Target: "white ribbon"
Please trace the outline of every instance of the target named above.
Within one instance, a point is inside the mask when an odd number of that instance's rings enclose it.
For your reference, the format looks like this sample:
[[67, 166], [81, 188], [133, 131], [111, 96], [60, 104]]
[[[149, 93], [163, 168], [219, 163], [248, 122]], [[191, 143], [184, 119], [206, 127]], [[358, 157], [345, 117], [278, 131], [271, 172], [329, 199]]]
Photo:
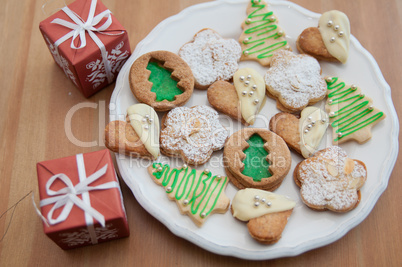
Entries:
[[[54, 204], [52, 208], [47, 215], [47, 219], [50, 225], [53, 225], [65, 221], [68, 217], [73, 206], [75, 205], [82, 209], [85, 213], [85, 220], [93, 243], [97, 243], [95, 232], [93, 228], [93, 218], [97, 220], [104, 228], [105, 226], [105, 217], [99, 212], [91, 207], [88, 191], [109, 189], [120, 187], [116, 181], [110, 182], [95, 186], [88, 186], [93, 182], [103, 176], [106, 172], [108, 163], [100, 169], [88, 177], [86, 177], [84, 160], [82, 154], [77, 154], [76, 157], [80, 182], [74, 186], [72, 182], [68, 176], [62, 173], [54, 175], [50, 178], [46, 184], [46, 194], [52, 197], [40, 200], [40, 207], [52, 204]], [[67, 186], [57, 191], [55, 191], [50, 189], [54, 182], [59, 179]], [[53, 219], [53, 214], [55, 210], [62, 207], [64, 208], [56, 219]], [[77, 196], [78, 195], [82, 195], [82, 199]]]
[[[54, 19], [51, 23], [59, 24], [60, 25], [72, 29], [70, 32], [60, 38], [55, 42], [55, 46], [57, 47], [62, 43], [72, 37], [72, 39], [70, 47], [73, 49], [80, 49], [86, 46], [86, 38], [85, 34], [87, 31], [89, 35], [99, 48], [101, 52], [103, 64], [104, 64], [106, 75], [109, 83], [113, 82], [113, 76], [111, 71], [111, 67], [107, 59], [107, 52], [105, 47], [102, 42], [94, 32], [110, 35], [116, 35], [121, 34], [124, 32], [113, 34], [102, 32], [107, 30], [112, 23], [111, 11], [107, 9], [94, 17], [97, 3], [97, 0], [92, 0], [87, 21], [85, 21], [80, 17], [73, 11], [66, 6], [62, 10], [71, 18], [73, 22], [71, 22], [58, 18]], [[107, 18], [104, 24], [97, 28], [95, 28], [100, 22], [103, 18]], [[75, 44], [75, 41], [78, 36], [80, 42], [80, 46], [78, 48]]]

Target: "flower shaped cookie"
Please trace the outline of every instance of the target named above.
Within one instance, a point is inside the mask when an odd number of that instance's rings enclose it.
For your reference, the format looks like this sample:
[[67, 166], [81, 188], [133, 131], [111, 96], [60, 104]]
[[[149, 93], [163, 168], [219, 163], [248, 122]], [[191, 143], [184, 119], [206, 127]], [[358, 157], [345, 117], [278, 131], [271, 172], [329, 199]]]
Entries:
[[238, 61], [240, 60], [241, 52], [241, 48], [239, 43], [233, 39], [223, 39], [218, 33], [211, 29], [203, 29], [196, 34], [191, 42], [184, 44], [180, 49], [178, 54], [190, 67], [194, 75], [196, 88], [201, 89], [206, 89], [213, 83], [218, 80], [230, 80], [238, 68]]
[[360, 198], [360, 189], [366, 181], [367, 175], [365, 164], [361, 161], [348, 158], [346, 152], [336, 145], [317, 152], [314, 156], [303, 161], [296, 166], [294, 173], [294, 179], [296, 183], [301, 189], [300, 191], [303, 202], [309, 207], [316, 210], [329, 210], [337, 212], [346, 212], [352, 210], [358, 205]]
[[183, 107], [179, 107], [172, 110], [163, 118], [162, 123], [161, 137], [160, 138], [161, 152], [166, 155], [171, 156], [181, 156], [184, 161], [190, 164], [198, 165], [207, 162], [211, 156], [213, 151], [222, 149], [228, 137], [228, 132], [221, 124], [218, 119], [218, 113], [213, 109], [207, 106], [200, 105], [191, 108]]
[[279, 109], [289, 112], [298, 112], [305, 108], [308, 105], [312, 105], [325, 97], [326, 93], [326, 85], [325, 81], [321, 76], [321, 67], [316, 59], [307, 55], [296, 55], [291, 52], [284, 50], [276, 52], [272, 57], [271, 66], [264, 77], [267, 91], [269, 95], [277, 99], [277, 105]]

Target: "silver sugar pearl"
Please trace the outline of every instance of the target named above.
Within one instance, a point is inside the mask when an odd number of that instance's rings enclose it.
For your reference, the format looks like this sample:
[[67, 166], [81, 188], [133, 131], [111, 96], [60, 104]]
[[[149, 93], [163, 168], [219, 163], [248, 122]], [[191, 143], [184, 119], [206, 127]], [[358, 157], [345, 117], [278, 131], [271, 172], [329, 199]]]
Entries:
[[241, 76], [239, 77], [240, 81], [243, 81], [245, 77], [243, 76]]
[[273, 16], [271, 16], [270, 19], [271, 22], [275, 21], [275, 17]]
[[182, 169], [187, 169], [188, 167], [188, 165], [187, 164], [183, 164], [182, 167]]
[[371, 104], [368, 108], [369, 110], [373, 110], [374, 108], [373, 104], [372, 106]]
[[200, 214], [201, 218], [205, 218], [206, 217], [206, 213], [204, 212]]
[[250, 74], [247, 76], [247, 80], [250, 80], [252, 76]]
[[171, 187], [167, 187], [166, 190], [167, 192], [171, 192], [172, 190], [172, 188]]
[[183, 201], [184, 206], [185, 205], [188, 205], [189, 203], [189, 199], [188, 201], [187, 199]]
[[251, 22], [251, 19], [249, 18], [248, 18], [245, 23], [248, 24], [252, 23]]
[[249, 39], [250, 38], [245, 38], [244, 41], [244, 43], [248, 43]]
[[341, 30], [338, 34], [339, 37], [343, 37], [344, 36], [344, 32], [342, 31]]
[[255, 93], [252, 91], [251, 91], [249, 92], [249, 96], [251, 96]]
[[311, 129], [312, 127], [311, 123], [310, 125], [309, 123], [307, 126], [308, 129]]
[[337, 135], [339, 138], [342, 137], [342, 133], [340, 131]]
[[326, 123], [327, 120], [324, 118], [322, 120], [321, 118], [321, 123], [324, 123], [322, 124]]
[[203, 172], [205, 173], [203, 174], [209, 174], [210, 172], [210, 170], [206, 168]]
[[162, 172], [163, 168], [161, 166], [157, 166], [159, 167], [155, 170], [158, 172]]
[[257, 85], [253, 85], [252, 88], [252, 90], [256, 90], [257, 89]]
[[261, 200], [262, 203], [265, 203], [266, 201], [265, 197], [264, 199], [263, 197]]
[[257, 207], [261, 204], [259, 202], [255, 202], [254, 205], [256, 207]]
[[259, 199], [261, 198], [257, 195], [253, 198], [257, 201], [261, 200]]
[[327, 22], [327, 26], [330, 27], [333, 25], [333, 22], [334, 21], [330, 20]]
[[331, 43], [334, 43], [335, 41], [335, 37], [331, 37], [330, 40]]
[[281, 30], [277, 32], [278, 36], [281, 36], [285, 33]]
[[272, 204], [271, 202], [267, 202], [266, 204], [269, 208], [270, 206], [271, 208]]
[[312, 126], [315, 126], [315, 123], [317, 122], [313, 121], [311, 123]]
[[328, 103], [331, 104], [333, 103], [333, 100], [328, 100]]
[[147, 113], [144, 117], [148, 119], [150, 118], [148, 117], [150, 117]]
[[339, 25], [335, 25], [334, 28], [335, 31], [339, 30]]
[[244, 55], [247, 56], [248, 56], [249, 52], [250, 51], [245, 50], [247, 51], [244, 51]]
[[307, 129], [305, 129], [304, 132], [306, 134], [310, 131]]
[[326, 82], [332, 82], [332, 77], [328, 77], [324, 80], [326, 80]]
[[252, 102], [256, 105], [260, 102], [258, 101], [260, 100], [256, 99]]
[[334, 117], [335, 115], [335, 113], [334, 112], [330, 112], [329, 115], [329, 117]]
[[149, 126], [148, 125], [144, 125], [144, 129], [147, 130], [149, 129]]
[[153, 120], [151, 117], [148, 121], [150, 125], [153, 121]]
[[250, 82], [249, 81], [245, 81], [244, 85], [245, 83], [245, 86], [248, 86]]
[[221, 180], [222, 178], [222, 176], [221, 175], [217, 175], [216, 178], [217, 180]]
[[148, 119], [144, 118], [143, 117], [142, 122], [146, 123], [144, 122], [147, 122], [147, 120]]
[[247, 93], [247, 91], [242, 91], [242, 95], [245, 96]]
[[356, 90], [357, 88], [358, 87], [354, 84], [352, 84], [351, 87], [352, 90]]

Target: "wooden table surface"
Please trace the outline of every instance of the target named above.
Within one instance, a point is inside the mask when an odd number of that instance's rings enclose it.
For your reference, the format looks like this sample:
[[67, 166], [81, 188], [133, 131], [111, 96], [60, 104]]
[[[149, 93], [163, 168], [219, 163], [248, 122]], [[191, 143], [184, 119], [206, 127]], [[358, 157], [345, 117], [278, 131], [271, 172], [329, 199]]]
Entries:
[[[73, 86], [53, 61], [38, 28], [39, 22], [46, 18], [41, 9], [44, 0], [28, 0], [24, 1], [0, 0], [0, 143], [0, 214], [9, 209], [0, 219], [0, 266], [107, 265], [115, 264], [124, 265], [150, 266], [173, 265], [178, 266], [243, 265], [257, 266], [261, 264], [311, 266], [331, 265], [336, 266], [402, 266], [402, 224], [400, 192], [402, 188], [402, 160], [398, 158], [387, 188], [367, 218], [338, 241], [295, 257], [282, 258], [269, 261], [246, 261], [231, 257], [216, 255], [174, 235], [161, 223], [145, 211], [136, 200], [127, 186], [121, 181], [124, 200], [131, 232], [131, 237], [70, 251], [63, 251], [44, 235], [40, 219], [33, 209], [31, 197], [22, 198], [33, 191], [35, 200], [39, 203], [37, 185], [36, 162], [103, 149], [102, 135], [105, 123], [108, 119], [108, 104], [114, 88], [113, 83], [89, 99], [85, 99]], [[401, 30], [402, 2], [398, 0], [377, 1], [373, 0], [293, 0], [298, 4], [310, 10], [320, 13], [334, 9], [342, 10], [349, 16], [352, 33], [376, 60], [386, 80], [392, 89], [392, 96], [398, 115], [402, 116], [401, 70], [401, 52], [402, 34]], [[136, 0], [103, 0], [104, 4], [111, 10], [128, 32], [132, 50], [158, 23], [189, 6], [205, 1], [201, 0]], [[64, 126], [64, 120], [69, 110], [76, 104], [90, 102], [93, 107], [78, 110], [72, 118], [72, 133], [78, 139], [86, 142], [95, 141], [92, 147], [77, 146], [67, 138]]]

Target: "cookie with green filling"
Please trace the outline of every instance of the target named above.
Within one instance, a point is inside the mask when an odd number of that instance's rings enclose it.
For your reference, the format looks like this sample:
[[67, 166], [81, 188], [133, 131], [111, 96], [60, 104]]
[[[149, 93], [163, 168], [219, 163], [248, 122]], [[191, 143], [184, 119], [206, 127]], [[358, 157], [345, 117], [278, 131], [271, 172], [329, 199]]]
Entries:
[[289, 149], [284, 140], [276, 134], [266, 129], [260, 128], [245, 128], [235, 133], [230, 137], [225, 146], [223, 155], [226, 173], [232, 183], [240, 189], [247, 188], [254, 188], [272, 191], [280, 186], [284, 178], [289, 172], [291, 164], [291, 157]]
[[194, 87], [194, 77], [188, 64], [177, 55], [168, 51], [153, 51], [140, 56], [132, 65], [129, 74], [129, 82], [132, 93], [140, 103], [144, 103], [152, 107], [157, 111], [167, 111], [179, 106], [184, 105], [192, 95]]

